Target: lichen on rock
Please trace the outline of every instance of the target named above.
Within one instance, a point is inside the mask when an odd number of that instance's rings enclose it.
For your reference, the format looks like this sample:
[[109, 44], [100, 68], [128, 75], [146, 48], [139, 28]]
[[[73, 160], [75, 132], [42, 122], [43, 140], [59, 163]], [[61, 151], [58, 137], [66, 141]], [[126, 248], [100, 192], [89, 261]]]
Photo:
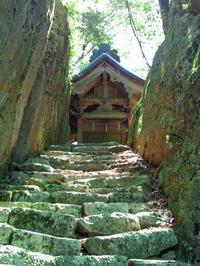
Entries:
[[[200, 148], [199, 134], [200, 130], [200, 96], [199, 92], [200, 70], [200, 12], [194, 12], [193, 0], [189, 2], [193, 3], [186, 8], [177, 1], [171, 1], [169, 13], [169, 27], [167, 31], [165, 40], [160, 47], [157, 52], [154, 59], [152, 68], [148, 76], [145, 87], [143, 97], [136, 111], [134, 120], [132, 124], [132, 133], [130, 133], [134, 147], [146, 160], [156, 165], [160, 165], [159, 172], [160, 183], [163, 187], [168, 195], [169, 201], [169, 205], [176, 219], [177, 231], [182, 242], [183, 249], [186, 256], [189, 261], [194, 261], [198, 239], [200, 225], [199, 220], [200, 215], [199, 200], [199, 194], [200, 184], [199, 180]], [[183, 1], [185, 5], [189, 1]]]

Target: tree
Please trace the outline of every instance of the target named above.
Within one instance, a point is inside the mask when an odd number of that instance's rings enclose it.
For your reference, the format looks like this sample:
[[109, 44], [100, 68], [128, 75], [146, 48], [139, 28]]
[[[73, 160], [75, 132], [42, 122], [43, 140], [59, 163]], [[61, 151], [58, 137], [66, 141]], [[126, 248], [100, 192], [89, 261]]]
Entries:
[[[82, 1], [78, 0], [69, 0], [73, 8], [73, 12], [70, 16], [70, 26], [72, 30], [73, 52], [73, 61], [72, 59], [73, 71], [78, 70], [87, 65], [91, 51], [102, 43], [107, 43], [116, 49], [115, 45], [119, 40], [116, 41], [117, 37], [126, 32], [127, 37], [133, 36], [130, 43], [137, 43], [140, 49], [143, 59], [149, 70], [151, 58], [149, 58], [147, 52], [148, 48], [152, 46], [154, 51], [162, 40], [161, 22], [159, 11], [159, 7], [156, 0], [136, 0], [132, 1], [126, 0], [95, 0], [83, 0], [84, 4], [84, 9], [79, 8], [79, 5], [83, 7]], [[120, 41], [121, 45], [119, 53], [126, 53], [129, 57], [131, 46], [127, 47], [123, 46], [124, 38], [123, 36]]]

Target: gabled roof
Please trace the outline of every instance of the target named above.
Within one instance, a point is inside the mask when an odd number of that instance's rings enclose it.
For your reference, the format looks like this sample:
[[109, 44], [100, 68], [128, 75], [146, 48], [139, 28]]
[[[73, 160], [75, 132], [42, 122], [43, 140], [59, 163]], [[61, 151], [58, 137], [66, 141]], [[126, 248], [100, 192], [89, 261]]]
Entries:
[[100, 65], [104, 62], [106, 63], [115, 69], [116, 69], [116, 71], [130, 80], [135, 82], [142, 86], [142, 84], [143, 86], [145, 81], [141, 78], [137, 76], [123, 67], [122, 65], [109, 55], [107, 53], [103, 53], [98, 57], [88, 66], [78, 74], [74, 76], [72, 82], [75, 83], [79, 81], [90, 73]]

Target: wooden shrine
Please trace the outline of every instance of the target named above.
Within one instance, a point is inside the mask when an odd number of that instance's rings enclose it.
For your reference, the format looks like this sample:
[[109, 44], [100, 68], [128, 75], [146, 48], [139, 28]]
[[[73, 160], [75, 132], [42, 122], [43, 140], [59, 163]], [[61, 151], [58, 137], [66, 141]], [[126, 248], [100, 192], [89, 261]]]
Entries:
[[144, 80], [138, 77], [121, 66], [119, 59], [115, 51], [111, 51], [109, 45], [103, 45], [93, 53], [91, 64], [76, 76], [73, 78], [74, 90], [71, 100], [70, 110], [71, 112], [70, 118], [71, 132], [73, 134], [77, 134], [77, 141], [81, 143], [93, 143], [114, 141], [125, 145], [127, 141], [127, 135], [131, 114], [133, 108], [140, 98], [143, 90]]

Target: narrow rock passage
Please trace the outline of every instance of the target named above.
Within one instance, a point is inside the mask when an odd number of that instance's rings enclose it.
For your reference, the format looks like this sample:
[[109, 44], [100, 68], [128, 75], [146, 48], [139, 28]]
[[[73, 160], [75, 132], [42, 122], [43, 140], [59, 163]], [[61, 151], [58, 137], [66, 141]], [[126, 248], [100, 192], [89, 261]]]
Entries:
[[66, 265], [75, 266], [84, 265], [89, 266], [96, 265], [100, 266], [113, 265], [117, 266], [134, 265], [179, 265], [175, 260], [175, 251], [178, 243], [174, 231], [170, 229], [165, 216], [151, 204], [151, 197], [150, 178], [143, 167], [138, 167], [141, 159], [127, 147], [111, 143], [99, 144], [93, 144], [56, 146], [52, 146], [39, 157], [30, 158], [21, 165], [14, 165], [12, 175], [9, 182], [0, 186], [0, 264], [23, 265]]

